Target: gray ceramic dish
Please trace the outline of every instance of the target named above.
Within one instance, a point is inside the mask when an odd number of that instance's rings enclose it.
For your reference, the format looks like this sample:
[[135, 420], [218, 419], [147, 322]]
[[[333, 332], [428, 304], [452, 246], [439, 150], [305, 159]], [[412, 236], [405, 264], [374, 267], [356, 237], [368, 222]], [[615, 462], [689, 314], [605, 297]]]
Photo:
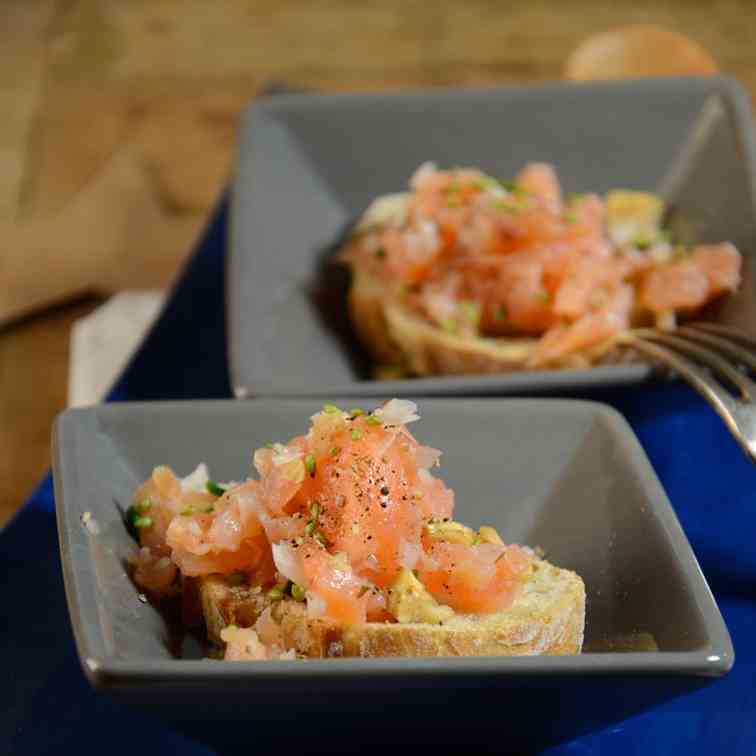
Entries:
[[[372, 742], [388, 740], [474, 744], [482, 740], [517, 749], [562, 739], [619, 719], [700, 686], [731, 669], [734, 651], [723, 620], [667, 499], [635, 437], [621, 416], [603, 405], [578, 401], [467, 399], [422, 401], [418, 437], [444, 451], [440, 473], [456, 492], [458, 518], [475, 525], [493, 523], [508, 540], [542, 546], [551, 561], [577, 571], [585, 580], [588, 595], [587, 650], [621, 634], [651, 633], [660, 648], [659, 652], [587, 653], [573, 657], [332, 660], [304, 662], [228, 663], [201, 659], [197, 647], [184, 640], [184, 658], [175, 658], [179, 644], [156, 609], [140, 602], [124, 566], [133, 544], [121, 520], [134, 488], [160, 462], [186, 475], [200, 460], [208, 462], [216, 479], [238, 479], [248, 473], [251, 449], [301, 433], [318, 404], [315, 400], [263, 400], [243, 401], [109, 405], [65, 412], [55, 423], [53, 463], [62, 560], [71, 617], [83, 669], [93, 685], [213, 742], [271, 744], [279, 737], [338, 728], [342, 734], [326, 741], [333, 750], [357, 729]], [[99, 535], [90, 535], [80, 521], [89, 510], [100, 527]]]
[[602, 384], [638, 382], [648, 376], [648, 366], [628, 365], [588, 370], [526, 372], [483, 377], [455, 377], [377, 382], [369, 380], [369, 363], [350, 326], [345, 307], [346, 273], [325, 264], [348, 228], [376, 195], [401, 190], [418, 163], [433, 159], [443, 166], [474, 165], [500, 176], [513, 175], [528, 159], [554, 162], [568, 191], [605, 191], [613, 187], [660, 190], [696, 240], [733, 240], [748, 257], [742, 291], [712, 316], [752, 331], [756, 326], [753, 267], [750, 258], [756, 236], [755, 155], [751, 115], [746, 95], [734, 80], [723, 78], [694, 78], [580, 85], [570, 84], [489, 89], [439, 90], [370, 95], [281, 95], [253, 103], [242, 124], [233, 193], [227, 291], [231, 376], [236, 395], [417, 395], [519, 393]]

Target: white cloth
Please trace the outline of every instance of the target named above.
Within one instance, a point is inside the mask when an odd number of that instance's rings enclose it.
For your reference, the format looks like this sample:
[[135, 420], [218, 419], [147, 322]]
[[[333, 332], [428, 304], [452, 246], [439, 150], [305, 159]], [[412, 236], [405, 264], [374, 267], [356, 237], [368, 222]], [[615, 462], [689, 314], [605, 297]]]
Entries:
[[165, 298], [165, 292], [147, 290], [143, 291], [127, 291], [114, 295], [104, 304], [87, 316], [77, 321], [72, 328], [69, 369], [68, 402], [69, 407], [84, 406], [100, 402], [128, 362], [159, 313]]

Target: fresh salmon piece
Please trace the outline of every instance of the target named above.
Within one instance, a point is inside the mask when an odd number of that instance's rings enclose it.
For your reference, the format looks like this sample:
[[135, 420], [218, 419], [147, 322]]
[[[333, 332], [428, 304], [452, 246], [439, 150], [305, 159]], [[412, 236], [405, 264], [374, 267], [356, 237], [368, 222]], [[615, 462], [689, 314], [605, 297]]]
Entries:
[[522, 189], [531, 194], [544, 199], [556, 206], [562, 205], [562, 193], [560, 184], [554, 168], [551, 164], [534, 162], [526, 165], [516, 177], [515, 184]]
[[177, 546], [172, 553], [172, 559], [186, 576], [198, 576], [217, 573], [224, 574], [230, 574], [238, 571], [253, 573], [262, 584], [272, 580], [274, 572], [272, 568], [269, 545], [265, 542], [258, 541], [244, 541], [236, 551], [209, 550], [204, 554], [197, 554]]
[[154, 596], [162, 596], [171, 595], [176, 592], [174, 585], [178, 572], [176, 566], [170, 557], [153, 552], [149, 547], [144, 546], [129, 560], [134, 572], [134, 580], [142, 588]]
[[348, 625], [364, 623], [367, 615], [368, 593], [371, 587], [369, 582], [356, 576], [345, 554], [337, 555], [330, 554], [322, 544], [313, 537], [307, 536], [300, 542], [285, 542], [273, 545], [273, 553], [276, 566], [280, 573], [307, 591], [308, 612], [314, 617], [326, 615], [330, 618]]
[[600, 344], [616, 336], [629, 325], [629, 314], [634, 300], [631, 286], [623, 285], [611, 294], [607, 293], [608, 301], [603, 307], [587, 314], [570, 324], [558, 324], [544, 335], [537, 344], [528, 360], [528, 367], [538, 368], [558, 363], [569, 355]]
[[155, 553], [168, 554], [169, 552], [165, 545], [166, 532], [173, 517], [183, 508], [181, 483], [170, 468], [164, 466], [156, 467], [150, 478], [137, 488], [133, 497], [132, 503], [144, 516], [149, 517], [152, 523], [150, 527], [139, 529], [140, 545], [150, 547]]
[[[388, 431], [379, 426], [369, 426], [365, 420], [358, 419], [332, 438], [334, 453], [315, 459], [316, 469], [315, 476], [306, 481], [297, 495], [297, 504], [306, 512], [317, 505], [320, 528], [334, 552], [345, 551], [365, 575], [381, 586], [391, 582], [399, 568], [399, 547], [401, 539], [418, 542], [421, 528], [421, 515], [415, 501], [417, 471], [412, 459], [410, 443], [398, 430]], [[358, 439], [353, 438], [353, 434], [360, 434]]]
[[700, 245], [692, 250], [691, 259], [706, 274], [709, 285], [709, 295], [714, 296], [727, 291], [735, 291], [740, 284], [741, 274], [742, 258], [733, 244], [728, 242], [714, 245]]
[[429, 591], [438, 601], [451, 607], [456, 611], [466, 613], [493, 612], [507, 609], [513, 601], [531, 562], [530, 558], [520, 547], [495, 544], [466, 545], [453, 543], [435, 542], [430, 545], [419, 569], [420, 578]]
[[557, 316], [572, 320], [579, 318], [589, 311], [604, 291], [616, 289], [622, 281], [620, 271], [614, 259], [599, 259], [583, 257], [576, 260], [558, 286], [555, 297], [553, 311]]
[[542, 267], [536, 263], [525, 269], [521, 269], [518, 275], [514, 276], [504, 284], [502, 292], [508, 321], [512, 327], [523, 333], [534, 334], [542, 333], [556, 322], [552, 307], [553, 294], [546, 286], [544, 279]]
[[256, 481], [249, 481], [231, 489], [213, 502], [212, 511], [195, 511], [183, 510], [171, 521], [166, 534], [166, 542], [172, 551], [172, 558], [185, 575], [194, 576], [213, 573], [228, 573], [243, 569], [254, 570], [263, 575], [272, 576], [270, 547], [261, 520], [266, 514], [261, 502], [262, 486]]
[[639, 300], [641, 305], [656, 313], [672, 312], [678, 310], [692, 310], [701, 306], [706, 302], [709, 291], [709, 277], [703, 268], [692, 259], [687, 259], [681, 261], [659, 265], [648, 271], [642, 278], [639, 293]]
[[416, 221], [411, 229], [405, 230], [400, 233], [398, 229], [390, 229], [383, 235], [382, 246], [386, 254], [388, 268], [401, 280], [407, 283], [418, 283], [429, 277], [439, 256], [444, 248], [444, 239], [435, 220], [425, 217]]

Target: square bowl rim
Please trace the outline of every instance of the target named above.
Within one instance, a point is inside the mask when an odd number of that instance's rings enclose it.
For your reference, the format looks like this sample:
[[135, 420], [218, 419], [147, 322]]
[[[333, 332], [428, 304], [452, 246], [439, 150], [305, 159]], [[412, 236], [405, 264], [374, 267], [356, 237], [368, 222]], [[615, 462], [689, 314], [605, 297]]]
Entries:
[[[92, 685], [101, 690], [149, 681], [211, 682], [215, 681], [244, 682], [280, 679], [295, 680], [316, 679], [326, 681], [346, 679], [354, 675], [382, 677], [401, 675], [415, 680], [445, 675], [456, 677], [478, 674], [530, 677], [600, 675], [720, 677], [728, 673], [734, 664], [735, 654], [730, 635], [718, 606], [668, 498], [630, 425], [619, 412], [607, 404], [591, 400], [516, 397], [496, 398], [476, 397], [465, 400], [478, 405], [497, 405], [498, 411], [506, 412], [508, 406], [517, 405], [550, 415], [553, 409], [602, 418], [621, 445], [621, 452], [639, 478], [648, 504], [662, 521], [664, 539], [683, 571], [685, 582], [704, 614], [705, 644], [689, 651], [632, 652], [587, 652], [572, 656], [493, 657], [441, 657], [429, 659], [415, 657], [309, 660], [304, 665], [299, 661], [267, 661], [264, 665], [189, 659], [124, 660], [108, 654], [97, 654], [91, 647], [83, 624], [93, 622], [92, 611], [85, 608], [80, 596], [80, 581], [72, 555], [71, 536], [74, 528], [81, 526], [66, 494], [65, 454], [62, 435], [77, 430], [78, 418], [117, 417], [140, 411], [190, 413], [198, 407], [239, 411], [240, 404], [235, 399], [144, 402], [122, 402], [67, 409], [55, 418], [52, 435], [52, 453], [59, 549], [68, 609], [81, 668]], [[260, 397], [242, 405], [251, 412], [258, 406], [312, 406], [313, 398]], [[456, 401], [422, 398], [453, 411], [465, 409]]]

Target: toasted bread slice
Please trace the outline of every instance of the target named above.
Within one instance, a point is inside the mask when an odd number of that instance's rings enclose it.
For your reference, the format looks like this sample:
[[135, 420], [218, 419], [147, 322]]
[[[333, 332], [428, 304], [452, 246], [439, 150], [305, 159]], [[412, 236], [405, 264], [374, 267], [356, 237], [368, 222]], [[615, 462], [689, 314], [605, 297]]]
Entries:
[[209, 640], [221, 645], [220, 632], [227, 624], [250, 627], [266, 607], [271, 605], [273, 619], [279, 623], [286, 646], [307, 657], [390, 657], [553, 655], [570, 655], [579, 653], [582, 647], [585, 615], [585, 589], [582, 579], [574, 572], [556, 567], [543, 560], [534, 560], [532, 573], [519, 596], [510, 608], [499, 613], [471, 615], [456, 614], [441, 624], [401, 623], [369, 623], [353, 626], [341, 626], [329, 620], [308, 618], [305, 605], [288, 598], [273, 603], [258, 587], [230, 586], [221, 576], [209, 576], [201, 580], [200, 592]]

